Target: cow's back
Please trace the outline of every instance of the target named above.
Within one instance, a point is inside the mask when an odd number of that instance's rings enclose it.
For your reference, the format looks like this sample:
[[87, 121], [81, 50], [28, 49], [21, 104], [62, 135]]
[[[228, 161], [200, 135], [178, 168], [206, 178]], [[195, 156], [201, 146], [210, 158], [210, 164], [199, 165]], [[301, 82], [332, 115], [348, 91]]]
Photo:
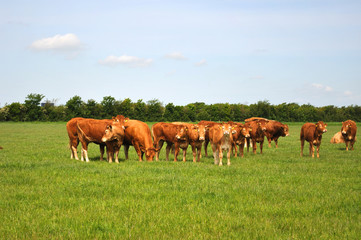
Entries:
[[137, 141], [137, 142], [141, 143], [142, 146], [148, 147], [152, 146], [152, 142], [151, 133], [148, 125], [145, 123], [141, 121], [137, 120], [127, 120], [125, 123], [125, 132], [124, 143], [129, 145], [133, 145], [133, 142]]
[[313, 141], [316, 129], [316, 125], [313, 123], [305, 123], [301, 128], [300, 138], [309, 141]]
[[78, 134], [79, 132], [84, 135], [89, 140], [93, 142], [100, 143], [105, 131], [107, 125], [112, 124], [113, 120], [103, 119], [105, 120], [91, 119], [81, 119], [77, 121], [78, 130]]
[[77, 122], [80, 120], [82, 120], [86, 118], [77, 117], [75, 118], [73, 118], [67, 122], [66, 127], [68, 134], [69, 138], [76, 138], [77, 136]]

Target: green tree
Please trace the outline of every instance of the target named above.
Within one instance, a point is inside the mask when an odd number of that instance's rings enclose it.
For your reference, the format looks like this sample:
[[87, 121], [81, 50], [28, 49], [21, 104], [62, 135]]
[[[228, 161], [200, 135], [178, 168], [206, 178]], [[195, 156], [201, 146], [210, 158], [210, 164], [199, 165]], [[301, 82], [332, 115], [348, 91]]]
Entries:
[[67, 101], [66, 104], [66, 112], [67, 120], [68, 120], [75, 117], [83, 117], [85, 116], [84, 111], [84, 103], [81, 98], [80, 96], [74, 96], [74, 97]]
[[119, 104], [119, 108], [117, 110], [117, 115], [120, 114], [126, 117], [133, 118], [134, 118], [134, 107], [132, 102], [131, 99], [127, 98], [126, 98]]
[[109, 119], [116, 115], [116, 110], [115, 106], [116, 102], [115, 98], [110, 96], [103, 97], [103, 100], [101, 102], [101, 103], [103, 110], [103, 118], [105, 118]]
[[162, 103], [158, 100], [156, 99], [152, 99], [154, 100], [149, 100], [147, 103], [147, 121], [153, 122], [162, 121], [163, 119], [164, 108]]
[[89, 99], [84, 105], [85, 109], [84, 114], [85, 117], [89, 118], [93, 118], [98, 119], [102, 118], [103, 113], [103, 109], [102, 105], [98, 103], [93, 99]]
[[26, 110], [23, 104], [22, 104], [18, 102], [15, 102], [8, 105], [3, 108], [7, 108], [7, 110], [5, 110], [7, 113], [6, 120], [9, 121], [17, 121], [15, 122], [21, 121], [25, 121], [26, 119]]
[[26, 120], [29, 121], [37, 121], [42, 120], [43, 116], [43, 114], [40, 104], [41, 101], [45, 96], [41, 94], [28, 94], [25, 100], [24, 108], [25, 106], [26, 116]]
[[139, 120], [142, 121], [146, 121], [147, 117], [146, 118], [147, 107], [145, 103], [144, 103], [142, 99], [139, 99], [134, 105], [134, 118]]

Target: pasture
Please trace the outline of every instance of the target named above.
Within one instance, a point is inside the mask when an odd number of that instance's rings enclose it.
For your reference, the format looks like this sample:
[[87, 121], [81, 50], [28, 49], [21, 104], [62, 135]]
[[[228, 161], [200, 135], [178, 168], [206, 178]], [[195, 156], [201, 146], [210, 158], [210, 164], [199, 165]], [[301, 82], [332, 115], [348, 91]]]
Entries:
[[[15, 123], [1, 122], [0, 127], [0, 144], [4, 149], [0, 151], [0, 239], [206, 239], [361, 239], [361, 142], [356, 142], [354, 151], [345, 152], [345, 144], [332, 145], [329, 140], [341, 127], [341, 123], [328, 123], [328, 132], [324, 134], [319, 159], [308, 157], [308, 143], [304, 152], [305, 156], [301, 158], [299, 134], [302, 123], [290, 123], [290, 137], [279, 138], [279, 149], [269, 148], [266, 142], [263, 155], [246, 152], [244, 158], [231, 157], [231, 166], [214, 166], [210, 147], [208, 159], [203, 156], [200, 163], [193, 163], [190, 147], [187, 154], [187, 162], [165, 162], [165, 146], [161, 152], [161, 162], [138, 162], [134, 148], [130, 147], [130, 160], [124, 161], [124, 153], [122, 148], [118, 164], [99, 161], [99, 147], [93, 143], [89, 145], [90, 164], [71, 159], [65, 123]], [[359, 122], [358, 137], [361, 141]]]

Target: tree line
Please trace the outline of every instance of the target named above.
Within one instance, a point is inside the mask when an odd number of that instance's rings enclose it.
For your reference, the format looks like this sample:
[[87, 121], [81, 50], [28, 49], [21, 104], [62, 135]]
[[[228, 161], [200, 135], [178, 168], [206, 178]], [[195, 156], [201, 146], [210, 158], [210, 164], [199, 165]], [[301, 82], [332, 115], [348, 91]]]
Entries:
[[219, 121], [243, 121], [248, 118], [256, 116], [286, 122], [315, 122], [321, 120], [328, 122], [338, 122], [351, 119], [357, 122], [361, 122], [361, 107], [357, 105], [338, 107], [332, 105], [320, 107], [316, 107], [309, 104], [300, 105], [296, 103], [284, 103], [277, 105], [272, 105], [266, 100], [249, 105], [243, 104], [231, 104], [227, 103], [207, 104], [200, 102], [191, 103], [184, 106], [180, 106], [169, 103], [165, 105], [157, 99], [150, 100], [145, 103], [141, 98], [135, 102], [128, 98], [121, 100], [117, 100], [111, 96], [105, 96], [100, 103], [92, 99], [85, 102], [79, 96], [75, 96], [68, 100], [65, 105], [56, 106], [48, 100], [43, 103], [44, 95], [32, 93], [28, 95], [23, 103], [16, 102], [6, 105], [0, 109], [0, 121], [67, 121], [74, 117], [80, 117], [100, 119], [110, 118], [116, 115], [121, 114], [132, 119], [137, 119], [142, 121], [151, 122], [167, 121], [170, 122], [176, 121], [195, 122], [202, 120]]

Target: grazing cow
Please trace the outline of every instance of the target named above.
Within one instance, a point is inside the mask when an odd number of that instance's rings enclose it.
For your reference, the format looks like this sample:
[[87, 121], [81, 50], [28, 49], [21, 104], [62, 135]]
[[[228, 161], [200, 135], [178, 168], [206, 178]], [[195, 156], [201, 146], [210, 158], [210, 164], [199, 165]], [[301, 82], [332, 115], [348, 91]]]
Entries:
[[209, 129], [209, 137], [211, 144], [213, 152], [214, 160], [214, 164], [221, 166], [223, 165], [222, 161], [223, 157], [223, 150], [227, 150], [227, 165], [230, 165], [230, 157], [231, 153], [232, 143], [233, 140], [231, 130], [232, 132], [232, 126], [227, 123], [223, 123], [219, 125], [215, 125]]
[[[86, 162], [89, 162], [88, 153], [88, 144], [92, 142], [100, 145], [101, 156], [100, 160], [103, 160], [104, 148], [107, 145], [107, 156], [109, 162], [112, 162], [112, 158], [115, 151], [117, 157], [118, 156], [118, 152], [122, 143], [120, 140], [115, 142], [102, 142], [102, 138], [106, 129], [108, 125], [112, 124], [115, 120], [103, 119], [105, 120], [89, 119], [77, 119], [77, 134], [80, 141], [82, 145], [81, 155], [81, 159], [83, 162], [85, 157]], [[115, 161], [118, 162], [118, 160]]]
[[209, 128], [210, 128], [216, 124], [220, 124], [215, 122], [202, 120], [202, 121], [199, 122], [198, 125], [202, 125], [206, 127], [205, 137], [204, 146], [205, 153], [205, 157], [208, 157], [208, 153], [207, 150], [208, 144], [210, 140], [209, 139]]
[[233, 147], [235, 150], [235, 157], [237, 157], [237, 146], [239, 146], [241, 157], [244, 157], [244, 148], [246, 139], [250, 137], [250, 133], [249, 133], [251, 129], [247, 126], [241, 123], [233, 122], [229, 121], [228, 123], [232, 125], [232, 136], [233, 140], [232, 145], [232, 154], [233, 152]]
[[263, 151], [263, 146], [266, 129], [266, 126], [269, 121], [270, 120], [258, 119], [257, 120], [249, 121], [245, 123], [245, 126], [251, 129], [250, 132], [250, 138], [247, 138], [247, 152], [249, 152], [250, 140], [252, 140], [253, 153], [256, 154], [256, 151], [257, 147], [256, 143], [260, 143], [260, 152], [262, 155]]
[[302, 126], [300, 135], [301, 145], [301, 157], [303, 156], [304, 140], [308, 141], [310, 145], [309, 150], [310, 156], [314, 157], [314, 146], [317, 146], [317, 158], [319, 158], [319, 151], [321, 143], [323, 133], [327, 132], [327, 128], [326, 130], [327, 125], [322, 121], [320, 121], [315, 124], [313, 123], [306, 123]]
[[[123, 144], [125, 153], [125, 159], [128, 160], [128, 156], [129, 146], [133, 145], [139, 157], [139, 161], [143, 161], [143, 156], [145, 152], [146, 161], [153, 161], [155, 155], [157, 150], [153, 146], [151, 134], [149, 127], [146, 123], [138, 120], [131, 120], [125, 119], [124, 123], [125, 129], [125, 135]], [[119, 115], [115, 118], [119, 119]]]
[[[166, 152], [166, 160], [169, 161], [169, 153], [173, 144], [175, 148], [174, 161], [177, 161], [177, 157], [179, 152], [179, 148], [182, 148], [183, 150], [188, 147], [187, 136], [186, 134], [187, 128], [185, 125], [181, 125], [169, 123], [160, 122], [153, 125], [151, 129], [152, 131], [154, 142], [154, 147], [160, 150], [156, 154], [156, 160], [159, 161], [159, 153], [165, 141], [167, 143]], [[185, 151], [183, 151], [183, 161], [185, 161]]]
[[284, 124], [283, 124], [280, 122], [272, 120], [271, 120], [267, 123], [266, 127], [266, 131], [265, 134], [267, 138], [269, 147], [271, 147], [271, 143], [272, 139], [275, 143], [276, 144], [276, 148], [278, 148], [278, 138], [282, 136], [282, 137], [289, 136], [289, 129], [288, 125]]
[[355, 122], [351, 120], [346, 120], [348, 121], [342, 122], [342, 126], [341, 131], [343, 138], [346, 144], [346, 150], [348, 151], [350, 145], [351, 150], [355, 150], [353, 146], [356, 141], [356, 137], [357, 127]]
[[[186, 123], [180, 122], [181, 123], [175, 122], [172, 123], [174, 124], [183, 125], [187, 127], [186, 135], [188, 144], [191, 145], [193, 154], [193, 162], [196, 162], [196, 157], [197, 155], [197, 160], [199, 163], [201, 156], [201, 151], [202, 145], [205, 139], [206, 127], [205, 125], [193, 124]], [[184, 152], [187, 149], [183, 149]]]
[[344, 139], [341, 132], [342, 131], [338, 132], [331, 138], [330, 143], [336, 144], [341, 143], [345, 143]]

